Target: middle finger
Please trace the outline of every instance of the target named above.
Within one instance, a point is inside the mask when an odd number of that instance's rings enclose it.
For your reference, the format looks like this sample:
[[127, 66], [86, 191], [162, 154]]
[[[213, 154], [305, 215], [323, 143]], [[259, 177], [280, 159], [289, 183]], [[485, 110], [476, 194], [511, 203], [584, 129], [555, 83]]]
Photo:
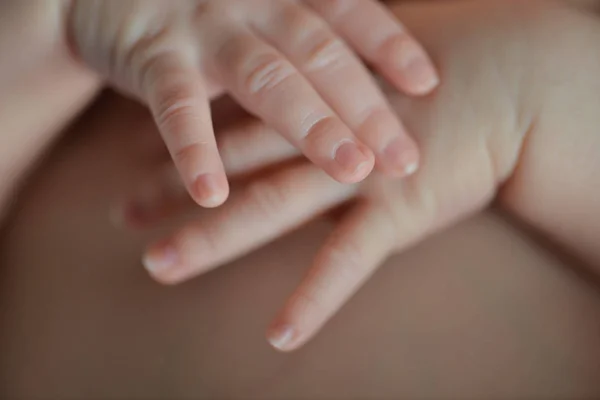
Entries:
[[287, 57], [314, 86], [317, 91], [363, 143], [370, 147], [376, 155], [378, 168], [387, 174], [395, 176], [405, 176], [415, 171], [419, 161], [418, 147], [398, 118], [392, 112], [385, 98], [368, 71], [354, 53], [323, 19], [307, 8], [295, 2], [276, 0], [272, 0], [267, 11], [253, 21], [253, 28]]

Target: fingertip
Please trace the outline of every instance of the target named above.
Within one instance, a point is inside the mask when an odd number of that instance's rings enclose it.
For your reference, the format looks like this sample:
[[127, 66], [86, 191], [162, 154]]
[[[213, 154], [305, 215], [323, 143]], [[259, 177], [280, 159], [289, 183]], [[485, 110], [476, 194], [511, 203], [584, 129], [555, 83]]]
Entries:
[[151, 245], [146, 251], [142, 259], [142, 263], [146, 270], [154, 277], [164, 276], [165, 272], [175, 269], [180, 263], [180, 254], [173, 244], [169, 241], [163, 241]]
[[289, 352], [295, 350], [296, 347], [295, 344], [297, 337], [297, 331], [294, 327], [290, 325], [285, 324], [283, 325], [276, 325], [268, 329], [267, 334], [267, 339], [271, 346], [277, 350], [281, 352]]
[[416, 173], [420, 164], [420, 155], [418, 150], [412, 142], [402, 137], [397, 137], [385, 147], [379, 156], [378, 162], [378, 167], [387, 175], [399, 178], [404, 178], [412, 175]]
[[440, 78], [436, 68], [423, 47], [411, 36], [405, 34], [401, 34], [392, 40], [387, 57], [387, 68], [381, 68], [387, 71], [398, 88], [411, 95], [421, 96], [429, 94], [439, 86], [440, 82]]
[[334, 150], [333, 158], [335, 162], [338, 173], [333, 177], [341, 183], [357, 183], [365, 179], [373, 169], [375, 164], [375, 160], [374, 155], [368, 147], [350, 140], [346, 140], [341, 142]]
[[174, 286], [189, 280], [193, 275], [193, 270], [186, 264], [182, 260], [181, 250], [176, 247], [172, 239], [165, 239], [155, 243], [147, 249], [142, 258], [142, 264], [153, 280], [165, 286]]
[[208, 173], [197, 177], [192, 186], [191, 194], [195, 201], [200, 205], [207, 208], [214, 208], [220, 206], [227, 200], [229, 193], [229, 187], [227, 179], [224, 174]]
[[410, 94], [422, 96], [426, 95], [434, 91], [440, 85], [440, 80], [437, 72], [431, 62], [424, 56], [414, 60], [406, 66], [403, 72], [406, 77], [406, 86], [405, 90]]

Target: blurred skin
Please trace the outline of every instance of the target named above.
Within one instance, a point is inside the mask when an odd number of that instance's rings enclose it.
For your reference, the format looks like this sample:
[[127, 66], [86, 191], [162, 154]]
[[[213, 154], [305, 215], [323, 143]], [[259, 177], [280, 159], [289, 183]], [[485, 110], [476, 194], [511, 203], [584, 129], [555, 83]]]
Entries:
[[[596, 237], [600, 237], [600, 222], [595, 214], [600, 189], [592, 177], [600, 170], [600, 138], [597, 134], [600, 82], [595, 78], [600, 52], [591, 39], [600, 39], [600, 22], [590, 14], [576, 11], [559, 2], [508, 2], [461, 2], [437, 3], [426, 24], [415, 22], [413, 27], [440, 63], [441, 72], [453, 80], [443, 83], [435, 95], [415, 101], [395, 94], [391, 98], [396, 110], [416, 134], [425, 163], [419, 172], [405, 181], [394, 181], [377, 174], [355, 187], [340, 185], [307, 164], [300, 163], [256, 180], [245, 188], [242, 195], [206, 220], [191, 224], [149, 248], [144, 265], [159, 282], [175, 284], [210, 270], [350, 200], [351, 206], [341, 214], [340, 221], [316, 257], [305, 278], [269, 328], [268, 338], [279, 350], [295, 350], [313, 336], [389, 255], [409, 248], [428, 236], [488, 206], [494, 200], [597, 269], [600, 263]], [[227, 145], [245, 152], [227, 155], [239, 164], [246, 153], [255, 156], [264, 148], [270, 163], [279, 150], [283, 158], [289, 154], [289, 147], [271, 131], [255, 127], [223, 134], [224, 153]], [[183, 192], [177, 189], [171, 172], [155, 178], [155, 203], [147, 214], [163, 215], [174, 211], [175, 198]], [[498, 24], [488, 28], [484, 37], [478, 31], [487, 25], [457, 18], [462, 13], [472, 19]], [[560, 35], [551, 38], [545, 34], [552, 24]], [[135, 199], [120, 214], [131, 215], [127, 208], [140, 208]], [[444, 27], [444, 35], [426, 27]], [[248, 136], [248, 132], [261, 132], [260, 136]]]
[[0, 67], [0, 131], [3, 135], [0, 150], [0, 204], [2, 215], [7, 202], [24, 175], [41, 156], [69, 121], [91, 101], [99, 86], [98, 79], [86, 69], [71, 59], [59, 29], [62, 20], [53, 3], [41, 0], [35, 1], [6, 0], [0, 3], [0, 52], [3, 56]]
[[392, 111], [358, 56], [362, 57], [399, 89], [415, 95], [428, 94], [438, 85], [438, 79], [434, 66], [421, 46], [384, 7], [374, 0], [178, 0], [72, 0], [68, 5], [66, 24], [74, 52], [88, 65], [107, 79], [108, 83], [140, 99], [149, 106], [167, 147], [189, 193], [198, 204], [207, 207], [216, 207], [224, 202], [228, 194], [228, 184], [218, 152], [211, 120], [209, 99], [224, 91], [232, 95], [240, 105], [273, 127], [312, 161], [340, 182], [353, 183], [363, 180], [373, 168], [375, 160], [381, 171], [392, 176], [410, 175], [418, 168], [419, 158], [417, 146]]
[[[326, 220], [207, 276], [169, 291], [144, 278], [136, 260], [142, 244], [165, 230], [142, 233], [119, 231], [108, 223], [106, 212], [112, 198], [143, 178], [166, 157], [157, 135], [148, 142], [153, 123], [143, 110], [108, 96], [71, 131], [71, 137], [36, 174], [18, 206], [3, 242], [1, 362], [2, 397], [103, 398], [337, 398], [598, 398], [600, 303], [596, 288], [562, 264], [557, 257], [489, 211], [391, 260], [313, 342], [294, 355], [280, 356], [261, 342], [262, 331], [279, 304], [300, 280], [304, 269], [328, 233]], [[586, 129], [597, 125], [594, 103], [597, 57], [590, 50], [597, 41], [597, 22], [588, 16], [564, 8], [524, 8], [489, 2], [487, 6], [465, 3], [454, 11], [432, 5], [397, 8], [441, 62], [449, 87], [439, 93], [444, 102], [436, 108], [436, 99], [414, 102], [392, 93], [393, 103], [424, 136], [428, 131], [434, 148], [436, 126], [442, 126], [445, 134], [458, 140], [465, 131], [513, 126], [515, 119], [504, 121], [523, 105], [534, 104], [552, 126], [570, 123], [569, 144], [594, 146]], [[498, 95], [521, 69], [535, 68], [536, 75], [524, 88], [534, 96], [515, 107], [512, 98]], [[594, 227], [594, 214], [589, 212], [586, 219], [564, 220], [564, 227]], [[197, 218], [208, 227], [222, 213], [204, 210]], [[554, 146], [550, 130], [537, 130], [541, 142]], [[243, 187], [258, 178], [240, 178], [239, 204], [245, 203]], [[593, 167], [582, 166], [569, 175], [573, 178]], [[237, 226], [251, 238], [257, 228]], [[570, 107], [585, 106], [574, 120]], [[585, 161], [585, 153], [578, 151], [572, 162]], [[586, 185], [590, 200], [596, 198], [592, 186]], [[557, 41], [556, 29], [570, 33]], [[450, 163], [448, 169], [458, 173], [466, 171]], [[571, 198], [582, 191], [565, 187]], [[543, 109], [560, 105], [548, 116]], [[139, 149], [137, 158], [130, 157], [130, 149]], [[565, 246], [575, 254], [585, 254], [574, 247]], [[584, 257], [594, 266], [594, 253]], [[564, 216], [555, 207], [550, 216]], [[257, 179], [270, 179], [268, 170]], [[518, 54], [516, 71], [510, 68]], [[514, 180], [505, 189], [518, 188]], [[236, 155], [235, 145], [225, 152]], [[561, 157], [568, 148], [561, 144]]]

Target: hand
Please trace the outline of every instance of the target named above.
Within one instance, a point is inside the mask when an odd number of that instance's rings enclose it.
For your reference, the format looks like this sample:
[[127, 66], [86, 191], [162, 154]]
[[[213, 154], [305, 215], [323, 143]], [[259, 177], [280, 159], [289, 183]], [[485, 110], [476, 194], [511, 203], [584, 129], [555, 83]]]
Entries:
[[[420, 36], [440, 60], [446, 78], [435, 97], [417, 100], [390, 93], [393, 106], [415, 133], [423, 154], [423, 167], [414, 175], [404, 181], [392, 180], [375, 173], [358, 186], [339, 185], [313, 166], [300, 162], [256, 178], [242, 188], [226, 206], [207, 216], [201, 223], [193, 222], [167, 239], [150, 247], [144, 261], [151, 274], [159, 281], [172, 284], [206, 272], [259, 246], [327, 211], [348, 203], [331, 235], [319, 252], [305, 279], [288, 301], [269, 330], [268, 337], [275, 346], [285, 351], [298, 348], [317, 332], [391, 253], [403, 250], [430, 234], [488, 205], [504, 183], [500, 199], [507, 207], [536, 197], [530, 189], [556, 177], [553, 169], [565, 170], [561, 154], [567, 147], [555, 137], [555, 127], [568, 123], [572, 133], [568, 142], [598, 149], [598, 141], [586, 133], [600, 125], [596, 104], [598, 79], [592, 79], [598, 53], [587, 61], [575, 62], [568, 56], [579, 43], [593, 44], [600, 32], [590, 28], [591, 22], [556, 3], [542, 2], [473, 2], [402, 7], [406, 20], [421, 26]], [[257, 154], [268, 158], [265, 164], [290, 156], [290, 148], [272, 131], [255, 124], [250, 138], [259, 133], [264, 152], [238, 130], [220, 132], [224, 154], [228, 154], [240, 164], [251, 158], [252, 167], [261, 168]], [[165, 210], [160, 200], [150, 207], [162, 218], [177, 211], [178, 206]], [[564, 40], [548, 40], [557, 27], [570, 34]], [[573, 119], [574, 110], [568, 105], [575, 100], [582, 111]], [[154, 176], [149, 179], [158, 189], [168, 186]], [[528, 180], [527, 190], [516, 190], [524, 176]], [[564, 90], [549, 82], [573, 82]], [[589, 73], [576, 81], [571, 78], [574, 71]], [[133, 193], [132, 203], [124, 202], [124, 209], [135, 203], [137, 193]], [[539, 159], [546, 168], [539, 169]]]
[[368, 175], [376, 162], [384, 173], [403, 176], [414, 172], [418, 165], [418, 149], [359, 60], [342, 38], [400, 89], [412, 94], [425, 94], [434, 89], [438, 81], [435, 70], [423, 49], [376, 0], [312, 0], [303, 2], [290, 0], [207, 0], [185, 1], [148, 0], [73, 0], [70, 10], [69, 29], [75, 53], [116, 86], [135, 95], [148, 104], [171, 155], [189, 193], [201, 206], [214, 207], [224, 202], [228, 194], [228, 185], [215, 141], [209, 107], [209, 99], [224, 90], [231, 94], [243, 107], [272, 126], [312, 161], [340, 182], [358, 182]]

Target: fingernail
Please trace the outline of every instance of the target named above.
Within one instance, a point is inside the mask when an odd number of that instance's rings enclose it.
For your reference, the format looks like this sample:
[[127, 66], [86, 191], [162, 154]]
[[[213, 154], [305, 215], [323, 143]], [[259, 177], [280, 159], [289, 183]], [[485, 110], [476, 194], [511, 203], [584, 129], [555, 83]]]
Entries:
[[419, 167], [418, 162], [415, 162], [407, 164], [404, 170], [404, 173], [406, 177], [410, 176], [417, 172], [418, 168]]
[[398, 67], [410, 82], [413, 89], [416, 92], [424, 94], [429, 92], [439, 85], [439, 78], [437, 73], [431, 62], [419, 46], [412, 44], [405, 44], [399, 56]]
[[361, 150], [357, 144], [351, 141], [344, 142], [335, 150], [334, 159], [343, 170], [355, 176], [359, 172], [363, 173], [362, 169], [369, 167], [369, 157]]
[[154, 273], [162, 272], [174, 267], [178, 264], [179, 258], [177, 250], [172, 245], [164, 245], [160, 246], [157, 246], [149, 250], [144, 257], [142, 261], [143, 265], [149, 272]]
[[393, 169], [404, 176], [408, 176], [413, 174], [418, 170], [419, 157], [418, 152], [405, 148], [407, 147], [404, 141], [400, 138], [396, 138], [386, 146], [382, 153], [382, 155], [386, 163]]
[[285, 351], [289, 349], [288, 347], [294, 337], [295, 331], [290, 325], [286, 325], [276, 329], [269, 335], [268, 340], [273, 347], [281, 351]]
[[223, 182], [224, 179], [214, 174], [203, 174], [198, 177], [195, 182], [194, 187], [195, 194], [199, 203], [205, 207], [216, 207], [220, 205], [224, 202], [224, 195], [227, 191], [226, 186], [226, 182]]

